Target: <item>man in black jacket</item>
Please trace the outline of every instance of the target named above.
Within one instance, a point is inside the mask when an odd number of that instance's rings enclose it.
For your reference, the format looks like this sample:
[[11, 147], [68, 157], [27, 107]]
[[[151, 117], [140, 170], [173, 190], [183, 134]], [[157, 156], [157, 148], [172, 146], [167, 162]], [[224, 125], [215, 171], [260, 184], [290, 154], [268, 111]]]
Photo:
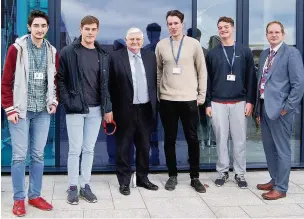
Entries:
[[131, 28], [128, 32], [126, 38], [127, 48], [123, 48], [111, 54], [109, 88], [113, 105], [113, 112], [114, 118], [117, 124], [116, 139], [116, 171], [120, 187], [120, 193], [124, 195], [130, 195], [130, 189], [131, 170], [130, 159], [130, 152], [131, 142], [133, 141], [136, 147], [136, 172], [137, 186], [143, 187], [150, 190], [157, 190], [159, 187], [151, 183], [147, 177], [149, 169], [149, 154], [150, 136], [155, 126], [155, 122], [157, 118], [156, 103], [156, 59], [154, 53], [141, 48], [143, 43], [143, 34], [141, 30], [137, 28]]
[[[100, 129], [102, 118], [107, 122], [112, 122], [112, 106], [108, 90], [109, 66], [109, 55], [95, 40], [98, 33], [99, 26], [99, 22], [97, 18], [92, 16], [86, 16], [81, 21], [81, 37], [73, 42], [74, 43], [62, 49], [60, 59], [60, 69], [58, 75], [58, 82], [60, 94], [60, 99], [66, 111], [66, 119], [69, 142], [68, 167], [68, 177], [69, 185], [67, 201], [70, 204], [78, 204], [79, 200], [78, 195], [78, 179], [80, 186], [80, 196], [90, 203], [97, 202], [97, 198], [92, 192], [89, 186], [94, 155], [94, 149], [98, 134]], [[79, 178], [79, 157], [82, 152], [81, 170], [81, 174]]]

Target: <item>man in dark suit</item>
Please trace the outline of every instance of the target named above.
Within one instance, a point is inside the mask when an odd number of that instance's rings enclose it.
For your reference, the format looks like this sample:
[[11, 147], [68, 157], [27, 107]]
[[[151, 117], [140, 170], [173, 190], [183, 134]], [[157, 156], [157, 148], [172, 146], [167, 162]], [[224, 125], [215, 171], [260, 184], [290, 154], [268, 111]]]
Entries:
[[271, 179], [267, 184], [258, 184], [257, 189], [269, 191], [262, 194], [263, 199], [274, 200], [285, 197], [288, 189], [291, 161], [291, 150], [290, 139], [294, 117], [303, 96], [304, 88], [304, 71], [302, 58], [299, 51], [295, 47], [290, 47], [283, 42], [285, 33], [283, 25], [278, 21], [273, 21], [268, 24], [266, 30], [266, 35], [267, 39], [270, 44], [270, 49], [264, 50], [261, 54], [259, 62], [258, 81], [259, 79], [256, 111], [257, 121], [261, 123], [262, 139], [268, 167]]
[[116, 172], [120, 186], [119, 190], [122, 195], [130, 195], [130, 189], [131, 169], [129, 152], [133, 140], [136, 147], [136, 178], [137, 186], [143, 187], [150, 190], [157, 190], [159, 187], [151, 183], [148, 178], [149, 164], [150, 136], [153, 130], [157, 118], [156, 105], [157, 100], [156, 93], [156, 62], [155, 53], [141, 49], [143, 42], [143, 32], [137, 28], [132, 28], [127, 31], [126, 40], [127, 49], [126, 47], [112, 53], [110, 64], [110, 72], [109, 87], [112, 103], [114, 120], [117, 122], [116, 141], [117, 150], [116, 155]]

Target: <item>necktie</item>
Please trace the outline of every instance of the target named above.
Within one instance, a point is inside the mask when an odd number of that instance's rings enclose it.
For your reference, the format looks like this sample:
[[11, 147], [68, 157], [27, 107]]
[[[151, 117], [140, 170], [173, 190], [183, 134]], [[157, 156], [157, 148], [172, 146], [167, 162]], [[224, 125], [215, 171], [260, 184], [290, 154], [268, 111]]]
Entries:
[[142, 67], [140, 62], [140, 58], [138, 55], [134, 55], [135, 61], [134, 65], [135, 69], [136, 85], [136, 94], [134, 92], [134, 95], [136, 95], [137, 102], [142, 103], [145, 101], [145, 94], [146, 90], [145, 87], [146, 85], [143, 70], [142, 72]]
[[263, 71], [262, 77], [260, 83], [260, 94], [262, 95], [264, 92], [264, 85], [265, 87], [267, 73], [269, 72], [269, 68], [270, 69], [273, 62], [273, 58], [275, 57], [276, 53], [274, 50], [271, 50], [269, 55], [268, 58], [266, 65], [266, 66]]

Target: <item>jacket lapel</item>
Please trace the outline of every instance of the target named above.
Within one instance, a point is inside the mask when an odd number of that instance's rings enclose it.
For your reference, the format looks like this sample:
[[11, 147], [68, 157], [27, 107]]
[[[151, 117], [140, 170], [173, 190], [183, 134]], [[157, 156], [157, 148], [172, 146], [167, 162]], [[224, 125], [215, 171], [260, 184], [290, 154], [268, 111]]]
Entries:
[[121, 59], [126, 71], [127, 75], [132, 86], [133, 86], [133, 82], [131, 68], [129, 58], [128, 51], [127, 53], [127, 48], [123, 48], [125, 49], [122, 49], [121, 55]]
[[277, 54], [276, 54], [273, 62], [271, 66], [269, 71], [268, 76], [266, 79], [266, 81], [270, 78], [276, 67], [279, 62], [284, 50], [286, 45], [284, 44], [286, 43], [283, 43], [277, 52]]

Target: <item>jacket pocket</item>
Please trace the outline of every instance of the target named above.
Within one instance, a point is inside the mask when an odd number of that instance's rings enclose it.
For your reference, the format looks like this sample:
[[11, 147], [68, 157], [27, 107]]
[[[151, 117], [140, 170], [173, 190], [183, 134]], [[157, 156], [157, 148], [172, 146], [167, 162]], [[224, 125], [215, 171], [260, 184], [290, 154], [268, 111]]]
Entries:
[[83, 105], [80, 94], [78, 93], [74, 94], [69, 94], [69, 99], [64, 104], [64, 106], [67, 112], [74, 113], [81, 113], [83, 110]]

